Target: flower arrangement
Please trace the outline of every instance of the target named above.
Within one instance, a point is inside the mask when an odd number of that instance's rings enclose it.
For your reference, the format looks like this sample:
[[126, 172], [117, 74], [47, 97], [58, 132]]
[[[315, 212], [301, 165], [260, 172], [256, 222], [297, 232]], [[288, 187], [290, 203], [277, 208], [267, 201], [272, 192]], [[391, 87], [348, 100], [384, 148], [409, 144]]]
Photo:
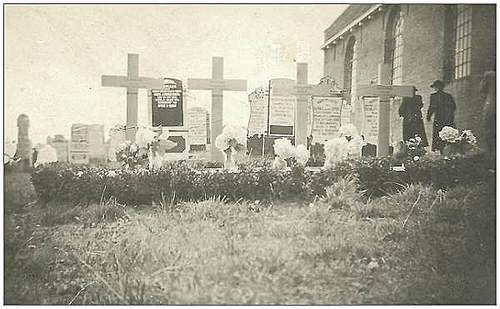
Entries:
[[148, 159], [148, 153], [147, 149], [139, 147], [136, 143], [133, 143], [129, 141], [126, 141], [119, 146], [116, 151], [116, 158], [119, 163], [120, 161], [122, 165], [127, 168], [134, 168], [138, 166], [142, 165], [146, 163]]
[[330, 167], [334, 166], [338, 162], [344, 160], [348, 158], [349, 143], [345, 137], [337, 137], [327, 141], [324, 146], [325, 152], [325, 167]]
[[445, 126], [439, 133], [439, 137], [445, 142], [444, 154], [463, 154], [468, 151], [475, 148], [477, 143], [477, 139], [474, 135], [471, 130], [464, 130], [461, 132], [457, 129], [449, 126]]
[[225, 156], [225, 160], [224, 165], [226, 169], [237, 170], [237, 166], [234, 161], [232, 155], [233, 152], [240, 152], [245, 149], [246, 137], [246, 131], [242, 128], [238, 126], [232, 125], [228, 125], [224, 127], [224, 128], [222, 133], [216, 138], [215, 142], [215, 146], [219, 149], [224, 152]]
[[339, 130], [339, 136], [330, 140], [325, 143], [325, 167], [329, 167], [334, 165], [337, 162], [350, 158], [357, 158], [361, 157], [362, 148], [367, 144], [359, 134], [355, 126], [351, 124], [343, 125]]
[[282, 169], [287, 167], [291, 167], [292, 163], [297, 163], [303, 166], [306, 164], [309, 159], [310, 155], [309, 151], [305, 145], [298, 145], [296, 148], [292, 145], [290, 140], [285, 138], [281, 138], [274, 141], [274, 145], [273, 146], [275, 154], [277, 155], [273, 163], [273, 167], [277, 169]]

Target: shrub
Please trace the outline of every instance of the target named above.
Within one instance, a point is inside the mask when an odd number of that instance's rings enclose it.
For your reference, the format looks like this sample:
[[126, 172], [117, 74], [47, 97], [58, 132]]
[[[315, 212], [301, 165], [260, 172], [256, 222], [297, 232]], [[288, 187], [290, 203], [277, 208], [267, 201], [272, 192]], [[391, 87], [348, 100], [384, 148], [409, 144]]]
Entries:
[[355, 204], [360, 198], [362, 194], [358, 189], [358, 184], [356, 179], [353, 176], [349, 175], [336, 182], [330, 186], [326, 187], [326, 196], [321, 200], [328, 205], [330, 209], [335, 208], [339, 209], [342, 208], [349, 208]]
[[[299, 197], [305, 199], [316, 196], [325, 196], [327, 187], [331, 186], [345, 177], [356, 177], [358, 185], [358, 190], [368, 197], [382, 196], [400, 191], [410, 184], [431, 184], [438, 188], [447, 188], [462, 184], [466, 185], [484, 181], [491, 176], [483, 153], [444, 159], [423, 158], [418, 161], [408, 160], [399, 160], [391, 157], [351, 159], [339, 162], [331, 167], [315, 172], [307, 170], [300, 164], [293, 164], [290, 168], [283, 170], [272, 169], [270, 160], [261, 161], [251, 160], [240, 165], [240, 171], [236, 173], [227, 170], [197, 169], [193, 165], [183, 161], [171, 162], [159, 170], [150, 171], [146, 169], [124, 170], [126, 169], [111, 170], [100, 167], [78, 166], [65, 163], [51, 163], [35, 169], [32, 174], [32, 182], [40, 201], [47, 202], [53, 199], [78, 203], [97, 203], [115, 196], [119, 203], [132, 204], [147, 204], [167, 198], [173, 202], [202, 200], [215, 196], [224, 197], [234, 202], [241, 199], [250, 200], [293, 199]], [[397, 172], [392, 170], [392, 166], [405, 165], [405, 171]]]

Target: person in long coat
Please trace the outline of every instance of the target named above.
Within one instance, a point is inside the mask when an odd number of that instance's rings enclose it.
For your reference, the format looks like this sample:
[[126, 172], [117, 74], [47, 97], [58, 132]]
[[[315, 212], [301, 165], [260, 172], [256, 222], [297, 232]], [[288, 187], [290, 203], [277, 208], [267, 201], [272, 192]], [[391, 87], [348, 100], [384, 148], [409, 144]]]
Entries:
[[[417, 134], [421, 139], [421, 146], [425, 147], [429, 145], [427, 139], [421, 110], [423, 107], [422, 97], [420, 95], [416, 95], [413, 97], [404, 97], [400, 106], [399, 110], [399, 114], [403, 119], [403, 140], [407, 142], [410, 138], [414, 138]], [[419, 90], [415, 88], [415, 91]]]
[[454, 116], [456, 109], [455, 101], [451, 95], [443, 91], [445, 85], [441, 80], [437, 80], [429, 87], [436, 89], [436, 92], [430, 95], [430, 103], [427, 115], [427, 121], [431, 121], [431, 117], [434, 115], [432, 147], [433, 151], [439, 150], [442, 154], [445, 144], [439, 137], [439, 133], [443, 127], [448, 126], [455, 127]]

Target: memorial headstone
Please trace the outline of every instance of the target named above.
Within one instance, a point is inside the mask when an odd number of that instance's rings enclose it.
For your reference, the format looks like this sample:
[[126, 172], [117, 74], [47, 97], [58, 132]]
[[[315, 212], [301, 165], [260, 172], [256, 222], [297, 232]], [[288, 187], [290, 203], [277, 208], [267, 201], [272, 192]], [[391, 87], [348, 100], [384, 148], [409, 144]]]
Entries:
[[159, 126], [165, 126], [172, 127], [184, 125], [183, 108], [183, 89], [181, 80], [170, 78], [164, 78], [163, 83], [163, 87], [160, 89], [151, 89], [152, 113], [152, 124], [154, 127]]
[[342, 97], [328, 96], [312, 96], [310, 100], [311, 104], [311, 128], [310, 135], [313, 136], [313, 141], [316, 143], [323, 143], [333, 138], [337, 137], [341, 123], [342, 109]]
[[117, 125], [116, 125], [109, 130], [109, 144], [107, 156], [107, 159], [112, 162], [116, 162], [116, 152], [119, 147], [126, 141], [125, 126]]
[[[269, 135], [278, 136], [294, 136], [295, 115], [296, 97], [294, 94], [294, 81], [290, 79], [272, 79], [270, 82], [269, 115], [268, 128]], [[306, 114], [302, 115], [306, 117]]]
[[58, 161], [58, 157], [57, 152], [55, 148], [48, 144], [37, 144], [36, 148], [37, 154], [36, 160], [33, 164], [35, 168], [43, 164], [54, 162]]
[[189, 152], [195, 152], [206, 151], [207, 147], [207, 134], [208, 136], [207, 127], [207, 119], [208, 111], [200, 107], [195, 107], [191, 108], [187, 111], [187, 124], [189, 132], [188, 131]]
[[69, 144], [70, 144], [68, 140], [64, 138], [64, 136], [60, 134], [58, 134], [53, 137], [55, 138], [51, 138], [49, 139], [47, 144], [53, 147], [56, 151], [57, 157], [57, 161], [62, 162], [68, 162], [69, 160]]
[[269, 100], [269, 92], [267, 88], [259, 87], [249, 94], [248, 99], [250, 107], [250, 114], [247, 129], [247, 150], [251, 156], [262, 156], [264, 153], [264, 136], [267, 132], [267, 128]]
[[107, 159], [107, 155], [104, 140], [104, 126], [100, 124], [92, 124], [88, 126], [88, 148], [89, 162], [92, 163], [105, 162]]
[[71, 128], [70, 158], [69, 159], [70, 162], [76, 164], [89, 164], [89, 154], [88, 131], [88, 125], [82, 124], [73, 124]]
[[248, 131], [247, 136], [251, 137], [255, 135], [261, 135], [267, 133], [267, 118], [268, 114], [269, 94], [267, 89], [260, 87], [255, 90], [249, 94], [248, 98], [250, 107], [250, 115], [247, 130]]

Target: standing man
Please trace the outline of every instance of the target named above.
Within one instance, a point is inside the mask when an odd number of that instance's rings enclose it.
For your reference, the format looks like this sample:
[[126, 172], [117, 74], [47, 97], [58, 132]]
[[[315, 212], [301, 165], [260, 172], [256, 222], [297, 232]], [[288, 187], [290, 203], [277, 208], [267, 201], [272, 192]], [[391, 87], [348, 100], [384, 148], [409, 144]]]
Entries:
[[431, 118], [434, 113], [434, 116], [432, 145], [432, 151], [440, 150], [441, 154], [445, 145], [439, 136], [439, 133], [444, 126], [449, 126], [454, 127], [454, 115], [456, 108], [455, 101], [451, 95], [443, 91], [445, 85], [441, 80], [437, 80], [429, 87], [436, 89], [436, 92], [430, 95], [430, 103], [427, 115], [427, 121], [431, 121]]
[[[429, 145], [427, 139], [421, 110], [423, 107], [422, 97], [420, 95], [416, 95], [413, 97], [403, 97], [401, 105], [399, 109], [399, 113], [400, 117], [403, 117], [403, 140], [407, 141], [417, 135], [421, 138], [421, 146], [426, 147]], [[415, 92], [419, 90], [414, 86]]]

